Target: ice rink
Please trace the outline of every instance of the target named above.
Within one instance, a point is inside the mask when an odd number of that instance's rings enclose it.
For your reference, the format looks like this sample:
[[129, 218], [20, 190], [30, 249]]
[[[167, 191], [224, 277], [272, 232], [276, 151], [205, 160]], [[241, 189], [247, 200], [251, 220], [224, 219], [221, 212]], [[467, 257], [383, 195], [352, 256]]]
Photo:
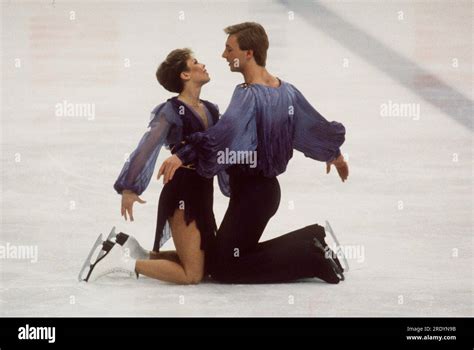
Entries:
[[[436, 2], [418, 1], [305, 1], [194, 1], [172, 2], [150, 1], [35, 1], [2, 1], [1, 12], [1, 155], [0, 316], [429, 316], [473, 316], [473, 275], [472, 40], [473, 2], [448, 0]], [[285, 174], [279, 176], [282, 193], [280, 208], [263, 235], [265, 240], [309, 224], [330, 221], [349, 256], [350, 269], [344, 282], [333, 286], [316, 279], [276, 285], [223, 285], [211, 282], [188, 286], [177, 286], [142, 277], [138, 281], [120, 277], [106, 277], [93, 284], [79, 283], [76, 276], [97, 234], [110, 232], [111, 227], [134, 235], [149, 249], [154, 241], [157, 203], [162, 186], [155, 176], [142, 196], [148, 203], [135, 205], [135, 222], [125, 222], [120, 215], [120, 197], [112, 188], [125, 160], [147, 128], [152, 108], [172, 96], [157, 83], [154, 71], [170, 50], [189, 46], [211, 74], [211, 82], [203, 88], [202, 97], [218, 104], [223, 112], [241, 75], [230, 72], [222, 54], [226, 37], [223, 27], [245, 21], [257, 21], [266, 28], [270, 41], [267, 68], [271, 73], [297, 86], [324, 117], [344, 123], [347, 133], [342, 151], [349, 160], [350, 177], [342, 184], [335, 171], [326, 176], [325, 165], [296, 152]], [[215, 213], [219, 223], [227, 206], [227, 198], [221, 195], [216, 182]], [[155, 169], [170, 153], [162, 149]], [[163, 249], [173, 249], [171, 241]]]

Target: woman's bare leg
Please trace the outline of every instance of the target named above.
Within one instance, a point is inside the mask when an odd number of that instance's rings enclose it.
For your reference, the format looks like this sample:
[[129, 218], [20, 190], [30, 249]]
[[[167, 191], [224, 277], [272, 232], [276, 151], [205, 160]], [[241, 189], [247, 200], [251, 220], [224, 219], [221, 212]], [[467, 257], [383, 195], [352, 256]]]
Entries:
[[171, 250], [169, 251], [161, 251], [157, 252], [153, 251], [150, 251], [150, 259], [163, 259], [172, 261], [176, 263], [181, 264], [181, 262], [177, 253], [175, 250]]
[[173, 261], [163, 259], [137, 260], [136, 265], [136, 272], [146, 276], [164, 281], [180, 284], [192, 284], [199, 283], [202, 279], [204, 272], [204, 252], [200, 249], [201, 239], [199, 230], [197, 229], [195, 221], [186, 226], [184, 216], [184, 211], [177, 209], [174, 214], [169, 220], [177, 255], [179, 259], [180, 263]]

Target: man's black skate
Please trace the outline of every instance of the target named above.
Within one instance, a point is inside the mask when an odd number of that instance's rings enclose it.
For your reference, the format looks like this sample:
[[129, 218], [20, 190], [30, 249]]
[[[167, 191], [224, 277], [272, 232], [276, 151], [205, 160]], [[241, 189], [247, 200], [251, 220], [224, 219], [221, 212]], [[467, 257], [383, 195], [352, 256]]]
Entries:
[[321, 254], [323, 254], [324, 258], [330, 265], [332, 269], [339, 279], [340, 281], [344, 281], [345, 277], [344, 276], [343, 271], [336, 262], [334, 258], [334, 253], [328, 246], [324, 247], [323, 246], [319, 240], [315, 237], [314, 239], [314, 243], [316, 247], [320, 250]]
[[[325, 238], [326, 238], [326, 234], [327, 230], [325, 230], [322, 226], [315, 224], [315, 227], [313, 231], [315, 237], [319, 242], [322, 246], [328, 256], [330, 254], [342, 272], [346, 271], [347, 273], [348, 269], [344, 269], [338, 258], [338, 254], [333, 251], [328, 245]], [[334, 239], [334, 240], [338, 246], [339, 247], [337, 239], [332, 238]]]

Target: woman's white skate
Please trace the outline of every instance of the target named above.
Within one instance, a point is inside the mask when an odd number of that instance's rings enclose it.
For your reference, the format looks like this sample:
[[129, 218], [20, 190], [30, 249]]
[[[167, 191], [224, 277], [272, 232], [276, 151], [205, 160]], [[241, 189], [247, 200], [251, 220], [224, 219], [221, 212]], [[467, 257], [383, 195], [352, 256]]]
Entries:
[[121, 232], [117, 234], [115, 232], [115, 227], [113, 227], [112, 230], [107, 239], [109, 241], [114, 242], [122, 246], [127, 255], [132, 258], [138, 260], [145, 260], [150, 259], [150, 251], [144, 249], [134, 237], [130, 235]]
[[[95, 280], [102, 276], [116, 272], [124, 272], [132, 276], [138, 276], [135, 271], [135, 259], [131, 259], [128, 249], [124, 250], [121, 244], [112, 241], [116, 236], [114, 226], [104, 242], [102, 233], [99, 235], [88, 255], [79, 273], [78, 279], [81, 281], [90, 282]], [[94, 261], [90, 261], [94, 254], [100, 247], [100, 249]]]

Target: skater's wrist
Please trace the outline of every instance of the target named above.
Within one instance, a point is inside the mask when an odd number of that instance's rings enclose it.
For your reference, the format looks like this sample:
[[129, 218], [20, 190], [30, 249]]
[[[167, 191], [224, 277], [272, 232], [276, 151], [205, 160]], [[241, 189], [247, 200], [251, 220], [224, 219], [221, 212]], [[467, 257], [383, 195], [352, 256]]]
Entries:
[[335, 165], [338, 161], [342, 157], [343, 160], [342, 153], [341, 154], [340, 149], [338, 149], [335, 155], [330, 159], [325, 162], [329, 165]]
[[333, 160], [332, 164], [333, 164], [337, 167], [335, 168], [342, 166], [343, 164], [344, 166], [345, 160], [342, 154], [340, 154], [337, 158]]

